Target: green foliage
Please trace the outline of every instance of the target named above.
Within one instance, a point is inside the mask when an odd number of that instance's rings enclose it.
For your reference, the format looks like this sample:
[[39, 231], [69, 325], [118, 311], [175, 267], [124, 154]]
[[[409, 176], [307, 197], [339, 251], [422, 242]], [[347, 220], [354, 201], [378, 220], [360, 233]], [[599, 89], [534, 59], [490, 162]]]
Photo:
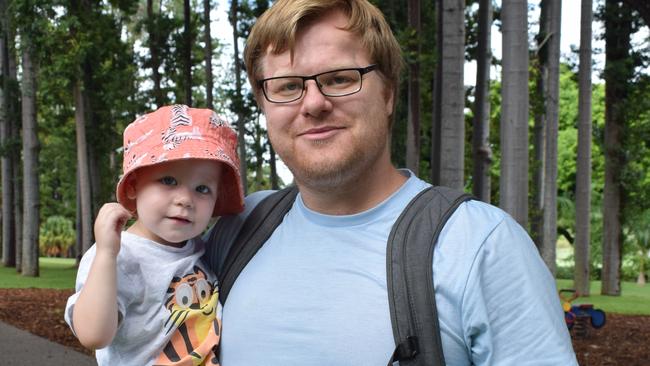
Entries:
[[632, 274], [635, 278], [641, 274], [646, 278], [650, 260], [650, 208], [637, 215], [631, 220], [627, 224], [624, 230], [625, 235], [626, 247], [629, 248], [630, 258], [628, 267], [631, 269]]
[[50, 216], [40, 227], [39, 241], [40, 239], [39, 248], [41, 256], [54, 257], [66, 257], [68, 252], [69, 248], [75, 244], [76, 236], [75, 230], [73, 228], [72, 221], [62, 216]]
[[27, 277], [17, 273], [15, 268], [0, 266], [0, 288], [41, 288], [64, 289], [72, 289], [74, 286], [77, 270], [75, 259], [67, 258], [40, 258], [39, 263], [40, 273], [39, 277]]

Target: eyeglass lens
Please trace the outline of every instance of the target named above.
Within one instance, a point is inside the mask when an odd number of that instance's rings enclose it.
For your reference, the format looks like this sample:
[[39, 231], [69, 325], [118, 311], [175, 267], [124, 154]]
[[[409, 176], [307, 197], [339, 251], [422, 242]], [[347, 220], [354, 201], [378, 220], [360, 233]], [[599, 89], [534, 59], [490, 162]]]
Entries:
[[[351, 94], [359, 91], [361, 87], [361, 74], [359, 70], [354, 69], [352, 70], [337, 70], [325, 73], [315, 76], [316, 81], [319, 88], [322, 93], [327, 96], [341, 96]], [[278, 102], [284, 102], [299, 99], [302, 95], [304, 88], [305, 79], [300, 77], [282, 77], [264, 81], [264, 86], [266, 95], [271, 101]]]

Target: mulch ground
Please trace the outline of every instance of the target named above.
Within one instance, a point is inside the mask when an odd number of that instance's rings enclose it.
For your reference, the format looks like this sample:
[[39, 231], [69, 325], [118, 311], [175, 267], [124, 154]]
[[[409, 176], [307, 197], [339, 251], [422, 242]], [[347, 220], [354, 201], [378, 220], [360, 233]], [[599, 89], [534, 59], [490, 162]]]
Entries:
[[[579, 337], [572, 330], [573, 346], [581, 366], [650, 366], [650, 316], [631, 316], [615, 314], [607, 314], [607, 323], [602, 329], [587, 328], [587, 336]], [[90, 355], [92, 353], [81, 346], [69, 329], [63, 318], [63, 313], [66, 302], [73, 290], [31, 289], [0, 289], [0, 320], [19, 328]]]

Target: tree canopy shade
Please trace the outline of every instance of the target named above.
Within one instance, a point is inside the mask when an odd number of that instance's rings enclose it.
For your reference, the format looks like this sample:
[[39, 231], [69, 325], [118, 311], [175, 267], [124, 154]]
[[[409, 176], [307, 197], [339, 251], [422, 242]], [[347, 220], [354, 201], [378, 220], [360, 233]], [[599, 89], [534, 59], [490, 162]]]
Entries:
[[[500, 205], [531, 231], [550, 269], [556, 264], [554, 249], [558, 233], [575, 247], [575, 277], [577, 286], [602, 273], [607, 293], [617, 294], [618, 281], [642, 261], [634, 226], [650, 206], [650, 179], [645, 173], [650, 167], [650, 78], [646, 71], [648, 52], [629, 42], [630, 36], [648, 24], [648, 2], [632, 0], [599, 0], [596, 20], [605, 24], [606, 55], [605, 82], [591, 85], [591, 38], [603, 36], [592, 30], [587, 10], [594, 4], [583, 1], [579, 71], [572, 55], [561, 61], [557, 45], [567, 30], [559, 29], [559, 0], [544, 0], [531, 6], [524, 0], [503, 0], [499, 6], [488, 0], [448, 0], [422, 1], [372, 0], [386, 16], [399, 41], [410, 72], [404, 75], [392, 127], [392, 155], [395, 165], [409, 168], [430, 181], [473, 191], [478, 198]], [[203, 1], [160, 0], [107, 2], [70, 0], [58, 1], [0, 1], [0, 60], [2, 72], [0, 122], [2, 189], [3, 264], [33, 274], [35, 225], [57, 215], [77, 224], [78, 254], [92, 244], [92, 219], [101, 202], [113, 200], [114, 185], [121, 171], [121, 130], [138, 116], [166, 104], [190, 103], [198, 107], [214, 107], [238, 129], [243, 177], [249, 192], [283, 185], [277, 175], [276, 158], [268, 140], [263, 117], [249, 89], [241, 62], [242, 47], [256, 18], [269, 6], [269, 0]], [[234, 26], [226, 41], [234, 46], [226, 51], [212, 34], [218, 18]], [[492, 25], [501, 26], [503, 50], [501, 61], [491, 56]], [[464, 64], [477, 59], [476, 85], [463, 85]], [[539, 31], [526, 20], [538, 3], [540, 7]], [[527, 35], [536, 32], [534, 43]]]

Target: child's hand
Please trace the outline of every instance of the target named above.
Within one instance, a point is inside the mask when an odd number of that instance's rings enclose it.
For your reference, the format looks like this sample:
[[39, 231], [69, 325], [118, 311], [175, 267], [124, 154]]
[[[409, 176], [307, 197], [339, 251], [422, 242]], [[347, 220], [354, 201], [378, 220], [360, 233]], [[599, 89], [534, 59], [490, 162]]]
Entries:
[[104, 252], [116, 257], [120, 249], [121, 233], [128, 219], [132, 217], [131, 213], [118, 203], [112, 202], [103, 205], [99, 212], [94, 225], [94, 230], [97, 254]]

